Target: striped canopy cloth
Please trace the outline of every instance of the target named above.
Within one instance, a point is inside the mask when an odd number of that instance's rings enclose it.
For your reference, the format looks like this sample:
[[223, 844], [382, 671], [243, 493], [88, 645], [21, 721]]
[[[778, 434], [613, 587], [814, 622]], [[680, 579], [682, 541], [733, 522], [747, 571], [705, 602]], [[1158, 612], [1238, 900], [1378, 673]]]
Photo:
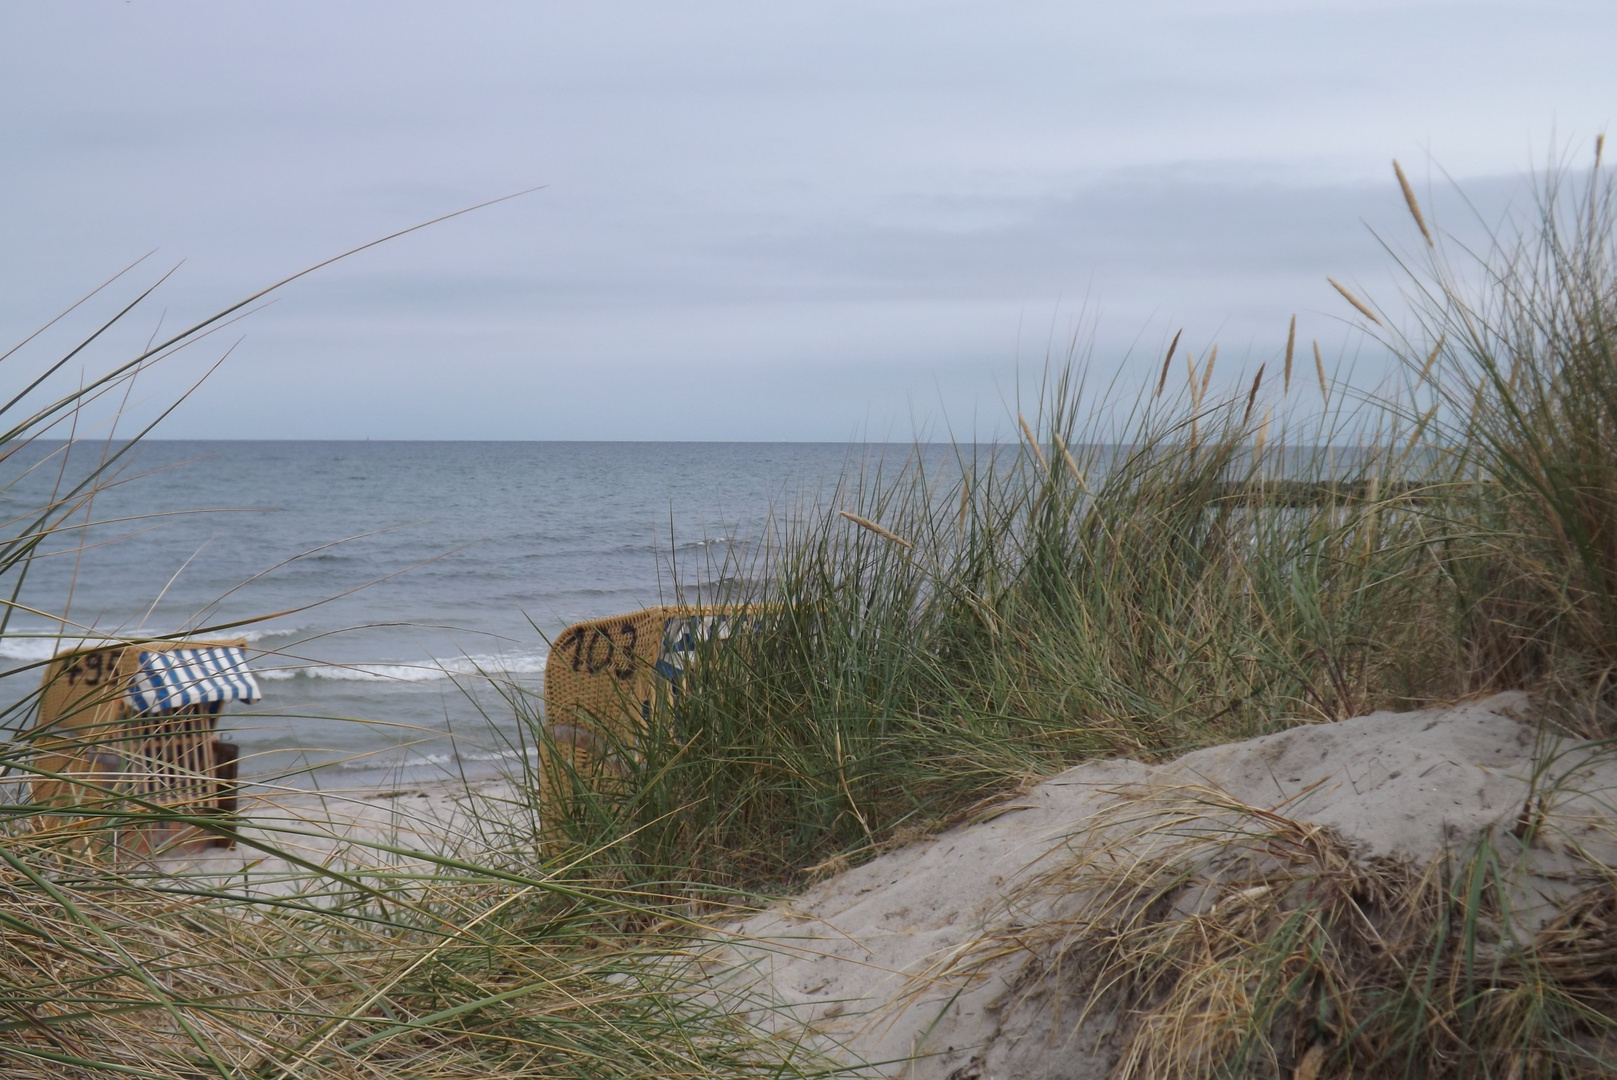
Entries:
[[167, 651], [141, 653], [139, 670], [133, 679], [128, 692], [129, 701], [137, 712], [144, 713], [175, 709], [186, 705], [237, 700], [252, 703], [261, 699], [260, 689], [246, 664], [244, 650], [235, 646], [204, 648], [180, 648]]

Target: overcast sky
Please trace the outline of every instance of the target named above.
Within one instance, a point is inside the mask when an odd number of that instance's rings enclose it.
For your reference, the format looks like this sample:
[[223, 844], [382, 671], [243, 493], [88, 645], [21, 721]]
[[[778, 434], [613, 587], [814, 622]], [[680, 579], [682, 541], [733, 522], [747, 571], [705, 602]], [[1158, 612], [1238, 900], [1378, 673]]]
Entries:
[[[304, 281], [143, 391], [152, 403], [240, 335], [242, 344], [164, 432], [202, 437], [829, 439], [910, 435], [915, 424], [996, 427], [1013, 386], [1082, 329], [1098, 376], [1141, 380], [1176, 327], [1198, 348], [1219, 341], [1221, 380], [1277, 354], [1293, 311], [1302, 336], [1366, 363], [1325, 274], [1390, 298], [1389, 261], [1369, 227], [1405, 244], [1412, 234], [1389, 169], [1396, 155], [1440, 214], [1457, 215], [1443, 170], [1492, 208], [1556, 145], [1584, 154], [1617, 105], [1617, 3], [1185, 2], [805, 3], [223, 3], [0, 2], [0, 337], [8, 346], [126, 263], [154, 249], [138, 280], [185, 263], [101, 361], [138, 346], [157, 325], [176, 326], [334, 252], [452, 209], [537, 184], [545, 189], [374, 249]], [[7, 363], [11, 382], [66, 339], [67, 327]]]

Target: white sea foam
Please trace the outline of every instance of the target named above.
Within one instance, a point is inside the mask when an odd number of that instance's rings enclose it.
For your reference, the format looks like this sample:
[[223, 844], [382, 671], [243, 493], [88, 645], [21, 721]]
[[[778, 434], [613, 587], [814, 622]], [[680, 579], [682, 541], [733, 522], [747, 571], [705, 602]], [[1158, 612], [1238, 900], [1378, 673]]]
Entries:
[[493, 676], [534, 674], [543, 673], [546, 657], [545, 653], [513, 656], [463, 656], [452, 659], [437, 659], [420, 663], [368, 662], [345, 664], [274, 663], [276, 658], [267, 657], [254, 665], [255, 674], [261, 679], [282, 680], [301, 678], [359, 682], [398, 682], [413, 683], [434, 682], [457, 677], [485, 675]]
[[[46, 661], [63, 649], [78, 645], [81, 639], [65, 639], [52, 636], [34, 636], [23, 634], [7, 634], [0, 638], [0, 659], [27, 662]], [[88, 643], [93, 644], [92, 638]]]
[[[47, 660], [65, 650], [116, 644], [127, 639], [69, 634], [63, 636], [56, 628], [42, 629], [19, 628], [0, 636], [0, 660], [31, 662]], [[218, 637], [241, 638], [252, 644], [274, 638], [290, 637], [309, 630], [307, 626], [281, 628], [269, 627], [223, 632]], [[165, 636], [154, 632], [153, 636]]]
[[401, 769], [443, 766], [455, 760], [452, 755], [441, 753], [418, 754], [413, 753], [401, 760], [390, 760], [371, 755], [338, 763], [337, 767], [342, 770], [367, 772], [390, 771]]
[[467, 761], [486, 762], [493, 762], [511, 760], [521, 758], [535, 759], [538, 755], [538, 747], [531, 746], [524, 749], [516, 749], [494, 752], [469, 753], [462, 755]]
[[276, 628], [270, 627], [238, 631], [227, 632], [228, 636], [244, 638], [249, 644], [272, 638], [293, 636], [310, 631], [313, 627], [305, 625], [294, 627]]
[[388, 757], [381, 755], [370, 755], [340, 762], [337, 766], [341, 770], [369, 772], [440, 766], [457, 761], [472, 763], [488, 764], [511, 761], [522, 758], [535, 759], [538, 754], [538, 747], [529, 747], [525, 749], [479, 752], [462, 752], [457, 755], [439, 752], [420, 753], [414, 750], [407, 751], [403, 757]]
[[[545, 653], [509, 656], [465, 655], [448, 659], [431, 659], [420, 662], [384, 661], [347, 664], [301, 662], [269, 653], [253, 657], [252, 668], [259, 678], [273, 680], [303, 678], [353, 682], [395, 682], [416, 683], [433, 682], [455, 677], [484, 675], [519, 675], [543, 673]], [[21, 629], [0, 636], [0, 660], [27, 663], [45, 661], [65, 650], [115, 644], [121, 639], [90, 636], [62, 635], [54, 629]], [[244, 639], [251, 645], [292, 637], [310, 630], [307, 626], [262, 627], [228, 633]]]

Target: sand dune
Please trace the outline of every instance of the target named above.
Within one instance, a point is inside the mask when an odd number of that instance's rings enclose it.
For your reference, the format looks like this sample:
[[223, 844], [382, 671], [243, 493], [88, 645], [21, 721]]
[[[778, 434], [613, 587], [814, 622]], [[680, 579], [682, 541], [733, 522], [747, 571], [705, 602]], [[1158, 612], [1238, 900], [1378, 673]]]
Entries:
[[[1092, 865], [1098, 851], [1123, 862], [1169, 858], [1218, 832], [1280, 829], [1301, 839], [1327, 837], [1357, 858], [1425, 862], [1486, 832], [1517, 869], [1522, 919], [1538, 924], [1555, 913], [1559, 901], [1617, 860], [1617, 760], [1597, 747], [1541, 740], [1527, 722], [1524, 696], [1503, 693], [1483, 701], [1401, 714], [1384, 712], [1197, 751], [1161, 767], [1118, 759], [1080, 765], [980, 813], [972, 823], [884, 855], [757, 915], [723, 927], [731, 937], [700, 960], [713, 993], [757, 1023], [851, 1063], [871, 1063], [870, 1074], [951, 1080], [1108, 1076], [1123, 1050], [1115, 1014], [1079, 1017], [1081, 972], [1060, 970], [1064, 928], [1091, 894], [1075, 886], [1077, 867]], [[1220, 894], [1214, 883], [1190, 907], [1240, 900]], [[1534, 781], [1535, 760], [1549, 763]]]

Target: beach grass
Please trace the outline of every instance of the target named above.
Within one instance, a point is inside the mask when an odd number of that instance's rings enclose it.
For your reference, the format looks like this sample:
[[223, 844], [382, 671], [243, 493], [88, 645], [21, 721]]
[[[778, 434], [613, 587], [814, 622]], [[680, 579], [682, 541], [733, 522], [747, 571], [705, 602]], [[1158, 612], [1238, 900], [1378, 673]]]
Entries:
[[1075, 834], [1055, 864], [1017, 888], [1013, 903], [1056, 913], [1042, 921], [981, 936], [952, 961], [952, 971], [970, 972], [1002, 956], [1037, 957], [1040, 981], [1028, 990], [1060, 984], [1076, 1003], [1078, 1038], [1117, 1040], [1115, 1077], [1240, 1076], [1592, 1077], [1608, 1075], [1617, 1054], [1617, 982], [1612, 978], [1613, 912], [1617, 889], [1613, 875], [1562, 884], [1554, 896], [1531, 873], [1527, 852], [1548, 837], [1483, 832], [1425, 865], [1385, 855], [1367, 859], [1332, 829], [1294, 820], [1281, 811], [1244, 805], [1221, 791], [1189, 787], [1157, 801], [1129, 797], [1087, 825], [1106, 842]]
[[[1222, 394], [1211, 383], [1217, 349], [1198, 356], [1176, 337], [1138, 399], [1092, 392], [1084, 356], [1057, 362], [1014, 417], [1018, 442], [857, 462], [832, 492], [778, 510], [755, 562], [726, 568], [726, 601], [757, 605], [756, 632], [705, 652], [631, 740], [612, 748], [613, 777], [524, 774], [504, 804], [469, 802], [477, 827], [458, 851], [395, 850], [376, 841], [371, 869], [300, 862], [307, 886], [288, 897], [116, 867], [55, 834], [28, 829], [41, 808], [13, 803], [0, 856], [1, 1050], [9, 1075], [200, 1077], [809, 1075], [827, 1064], [702, 1003], [670, 966], [711, 914], [754, 903], [981, 812], [996, 798], [1081, 760], [1118, 755], [1151, 760], [1288, 726], [1521, 686], [1541, 696], [1546, 722], [1583, 737], [1612, 738], [1617, 635], [1617, 377], [1611, 187], [1599, 170], [1544, 178], [1536, 222], [1460, 269], [1404, 184], [1431, 262], [1408, 267], [1420, 319], [1398, 334], [1369, 299], [1337, 286], [1370, 331], [1405, 361], [1402, 383], [1367, 394], [1334, 380], [1314, 343], [1315, 380], [1292, 377], [1298, 342]], [[1613, 953], [1600, 940], [1601, 896], [1569, 906], [1555, 940], [1478, 955], [1479, 928], [1497, 923], [1508, 893], [1485, 846], [1429, 869], [1371, 865], [1298, 833], [1234, 829], [1205, 844], [1265, 849], [1253, 893], [1197, 938], [1176, 921], [1131, 921], [1183, 861], [1082, 883], [1111, 897], [1071, 936], [1164, 1034], [1143, 1043], [1137, 1074], [1262, 1075], [1341, 1067], [1340, 1046], [1363, 1045], [1365, 1076], [1577, 1075], [1612, 1038]], [[80, 511], [90, 486], [23, 520], [0, 555], [0, 584], [13, 589], [41, 540]], [[177, 813], [116, 798], [79, 813], [122, 826]], [[531, 743], [549, 738], [539, 702], [513, 685], [506, 699]], [[74, 409], [72, 400], [32, 408], [8, 446]], [[540, 780], [568, 790], [567, 813], [538, 820]], [[1321, 1037], [1321, 986], [1329, 985], [1336, 1033], [1349, 1025], [1359, 1043]], [[1354, 920], [1368, 898], [1391, 939], [1373, 941]], [[295, 828], [262, 849], [299, 865]], [[11, 770], [35, 768], [24, 740], [5, 748]]]
[[[1463, 585], [1442, 563], [1472, 558], [1453, 509], [1474, 496], [1466, 458], [1371, 402], [1355, 410], [1263, 397], [1261, 388], [1210, 401], [1192, 360], [1180, 392], [1152, 395], [1115, 419], [1106, 401], [1093, 413], [1073, 368], [1056, 372], [1030, 411], [1020, 446], [962, 448], [941, 467], [924, 447], [905, 461], [876, 463], [822, 499], [777, 516], [775, 544], [733, 578], [765, 584], [725, 599], [758, 606], [759, 631], [742, 647], [713, 648], [632, 745], [612, 748], [631, 774], [612, 786], [551, 779], [579, 791], [567, 829], [573, 845], [607, 850], [625, 874], [710, 882], [715, 888], [776, 886], [966, 815], [981, 801], [1085, 758], [1118, 754], [1152, 760], [1305, 719], [1336, 720], [1379, 707], [1411, 707], [1489, 688], [1502, 678], [1468, 655], [1457, 617]], [[538, 739], [544, 726], [533, 707], [522, 709]]]

